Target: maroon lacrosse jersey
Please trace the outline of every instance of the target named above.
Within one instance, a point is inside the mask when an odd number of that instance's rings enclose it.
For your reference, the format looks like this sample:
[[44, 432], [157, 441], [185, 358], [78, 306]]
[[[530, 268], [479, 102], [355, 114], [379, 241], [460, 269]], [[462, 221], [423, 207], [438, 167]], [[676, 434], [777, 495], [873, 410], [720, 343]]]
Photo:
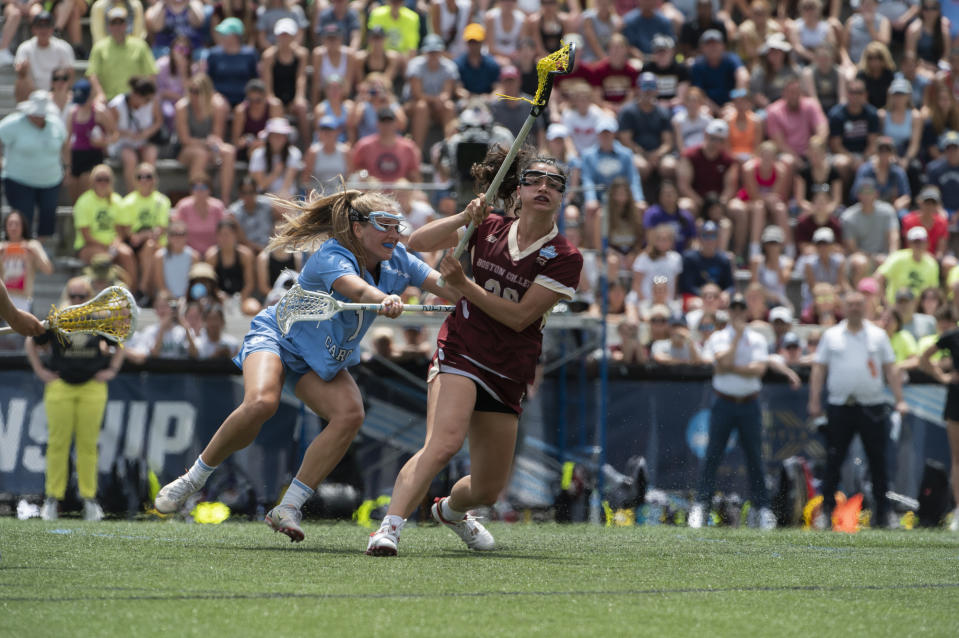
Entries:
[[[554, 227], [547, 235], [520, 252], [517, 242], [518, 219], [489, 215], [469, 240], [474, 280], [483, 288], [508, 300], [518, 302], [533, 284], [539, 284], [570, 299], [578, 286], [583, 262], [582, 256]], [[464, 298], [460, 298], [454, 311], [443, 324], [438, 335], [437, 343], [440, 355], [445, 351], [459, 354], [484, 371], [523, 385], [532, 382], [542, 345], [542, 321], [533, 322], [521, 332], [517, 332], [495, 320]]]

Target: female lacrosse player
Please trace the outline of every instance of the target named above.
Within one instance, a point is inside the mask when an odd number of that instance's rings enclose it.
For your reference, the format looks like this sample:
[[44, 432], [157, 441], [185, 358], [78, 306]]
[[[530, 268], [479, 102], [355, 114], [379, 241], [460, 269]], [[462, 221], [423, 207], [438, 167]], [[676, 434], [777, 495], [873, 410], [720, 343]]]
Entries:
[[[476, 282], [466, 279], [459, 262], [448, 255], [439, 267], [446, 281], [463, 295], [441, 329], [429, 374], [427, 433], [424, 445], [401, 470], [395, 484], [388, 512], [378, 531], [370, 535], [367, 555], [394, 556], [405, 519], [423, 498], [432, 480], [457, 452], [469, 434], [472, 474], [457, 481], [448, 497], [437, 499], [432, 508], [433, 518], [451, 528], [471, 549], [490, 550], [495, 540], [483, 526], [465, 513], [476, 506], [493, 504], [508, 483], [522, 398], [532, 378], [541, 349], [543, 316], [562, 298], [571, 298], [580, 279], [583, 257], [559, 234], [554, 222], [566, 185], [566, 174], [549, 158], [534, 157], [522, 150], [513, 166], [519, 178], [514, 207], [519, 217], [488, 216], [485, 195], [473, 200], [461, 214], [427, 224], [411, 235], [410, 248], [429, 251], [456, 245], [458, 228], [475, 218], [483, 219], [468, 243]], [[496, 146], [490, 153], [499, 155], [499, 161], [484, 160], [489, 167], [502, 163], [504, 149]]]
[[[340, 460], [365, 419], [360, 392], [346, 368], [360, 361], [359, 343], [375, 317], [374, 313], [342, 312], [319, 324], [299, 322], [283, 337], [278, 327], [274, 305], [256, 315], [235, 362], [243, 369], [245, 392], [243, 402], [223, 423], [188, 472], [160, 490], [154, 504], [162, 514], [179, 511], [189, 496], [202, 487], [212, 471], [231, 454], [253, 442], [263, 423], [276, 412], [285, 378], [301, 400], [329, 423], [308, 448], [302, 464], [280, 505], [268, 512], [266, 522], [295, 541], [303, 540], [300, 507]], [[398, 294], [411, 285], [442, 295], [438, 274], [398, 243], [403, 226], [397, 202], [386, 195], [348, 190], [341, 193], [304, 202], [281, 202], [288, 210], [285, 223], [279, 227], [267, 250], [282, 248], [297, 250], [327, 236], [331, 237], [310, 257], [297, 280], [305, 290], [326, 292], [341, 300], [381, 304], [379, 313], [395, 319], [404, 309]]]

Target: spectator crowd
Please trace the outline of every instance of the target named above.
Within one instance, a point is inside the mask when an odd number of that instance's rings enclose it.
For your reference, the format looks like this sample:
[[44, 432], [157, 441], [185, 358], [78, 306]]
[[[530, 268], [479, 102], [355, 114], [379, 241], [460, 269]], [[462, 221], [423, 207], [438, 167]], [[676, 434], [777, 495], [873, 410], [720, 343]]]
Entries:
[[[578, 299], [597, 313], [599, 294], [608, 293], [614, 356], [626, 362], [698, 362], [707, 337], [727, 324], [731, 292], [743, 289], [750, 324], [763, 328], [770, 346], [788, 364], [811, 360], [820, 330], [842, 320], [842, 296], [856, 289], [867, 298], [867, 317], [891, 332], [901, 363], [915, 362], [920, 344], [950, 324], [959, 277], [954, 254], [959, 243], [959, 51], [959, 4], [934, 0], [752, 0], [355, 0], [219, 0], [62, 0], [56, 3], [4, 1], [0, 64], [14, 69], [17, 108], [0, 122], [5, 202], [0, 269], [14, 299], [28, 308], [34, 274], [52, 269], [43, 247], [58, 233], [57, 205], [72, 206], [75, 256], [105, 280], [120, 280], [156, 311], [160, 323], [131, 348], [130, 356], [197, 356], [236, 348], [221, 330], [225, 312], [253, 314], [282, 294], [284, 269], [297, 269], [306, 255], [264, 251], [277, 218], [270, 196], [289, 198], [341, 187], [341, 181], [396, 194], [411, 229], [458, 210], [473, 193], [469, 169], [493, 143], [511, 144], [528, 115], [527, 98], [537, 91], [536, 60], [572, 41], [579, 50], [572, 73], [558, 78], [547, 110], [525, 141], [561, 161], [571, 178], [559, 227], [587, 256]], [[161, 182], [170, 162], [188, 177], [182, 193]]]

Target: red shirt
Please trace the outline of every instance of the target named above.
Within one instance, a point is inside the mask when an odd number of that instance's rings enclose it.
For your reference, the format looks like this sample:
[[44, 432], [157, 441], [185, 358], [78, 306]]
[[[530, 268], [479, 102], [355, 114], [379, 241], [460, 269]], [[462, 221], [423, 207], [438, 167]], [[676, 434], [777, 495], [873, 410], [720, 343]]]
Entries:
[[796, 244], [812, 243], [813, 234], [821, 227], [827, 227], [833, 230], [835, 240], [838, 245], [842, 245], [842, 228], [838, 219], [834, 216], [830, 216], [827, 220], [825, 224], [817, 224], [812, 214], [806, 213], [799, 217], [794, 230], [794, 239]]
[[623, 103], [629, 95], [631, 88], [635, 85], [641, 71], [628, 61], [623, 67], [618, 69], [612, 67], [608, 58], [603, 58], [592, 65], [590, 81], [591, 85], [601, 88], [604, 100], [611, 103]]
[[716, 158], [710, 159], [704, 155], [702, 145], [686, 149], [682, 156], [691, 162], [693, 170], [692, 187], [699, 196], [704, 197], [709, 193], [713, 193], [718, 196], [724, 191], [724, 181], [727, 170], [733, 165], [735, 160], [724, 150], [720, 151]]
[[381, 143], [379, 135], [374, 133], [358, 140], [354, 146], [352, 159], [354, 171], [367, 170], [370, 176], [385, 182], [394, 182], [402, 178], [410, 179], [414, 171], [419, 171], [421, 152], [413, 141], [405, 137], [397, 136], [394, 144], [388, 146]]
[[[934, 219], [931, 227], [925, 226], [928, 236], [928, 249], [931, 254], [935, 256], [938, 244], [942, 238], [948, 239], [949, 233], [947, 220], [945, 216], [937, 213]], [[922, 225], [920, 221], [920, 215], [919, 211], [913, 211], [904, 216], [901, 221], [902, 227], [902, 237], [905, 238], [908, 231], [913, 227]]]
[[[583, 263], [582, 255], [554, 228], [548, 235], [520, 251], [516, 243], [518, 219], [491, 215], [476, 229], [469, 242], [474, 280], [480, 286], [507, 299], [518, 302], [534, 283], [571, 298], [577, 288]], [[495, 320], [465, 298], [461, 298], [438, 332], [437, 347], [464, 355], [489, 372], [522, 383], [532, 383], [542, 344], [542, 321], [533, 322], [521, 332], [517, 332]]]

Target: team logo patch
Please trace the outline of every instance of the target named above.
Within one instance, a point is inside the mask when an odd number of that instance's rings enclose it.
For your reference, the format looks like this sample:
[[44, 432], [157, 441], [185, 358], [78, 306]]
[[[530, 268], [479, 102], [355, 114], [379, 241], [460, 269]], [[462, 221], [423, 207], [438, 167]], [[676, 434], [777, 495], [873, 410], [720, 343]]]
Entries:
[[551, 245], [545, 247], [540, 250], [536, 261], [540, 265], [545, 265], [546, 261], [557, 256], [557, 252], [555, 247]]

